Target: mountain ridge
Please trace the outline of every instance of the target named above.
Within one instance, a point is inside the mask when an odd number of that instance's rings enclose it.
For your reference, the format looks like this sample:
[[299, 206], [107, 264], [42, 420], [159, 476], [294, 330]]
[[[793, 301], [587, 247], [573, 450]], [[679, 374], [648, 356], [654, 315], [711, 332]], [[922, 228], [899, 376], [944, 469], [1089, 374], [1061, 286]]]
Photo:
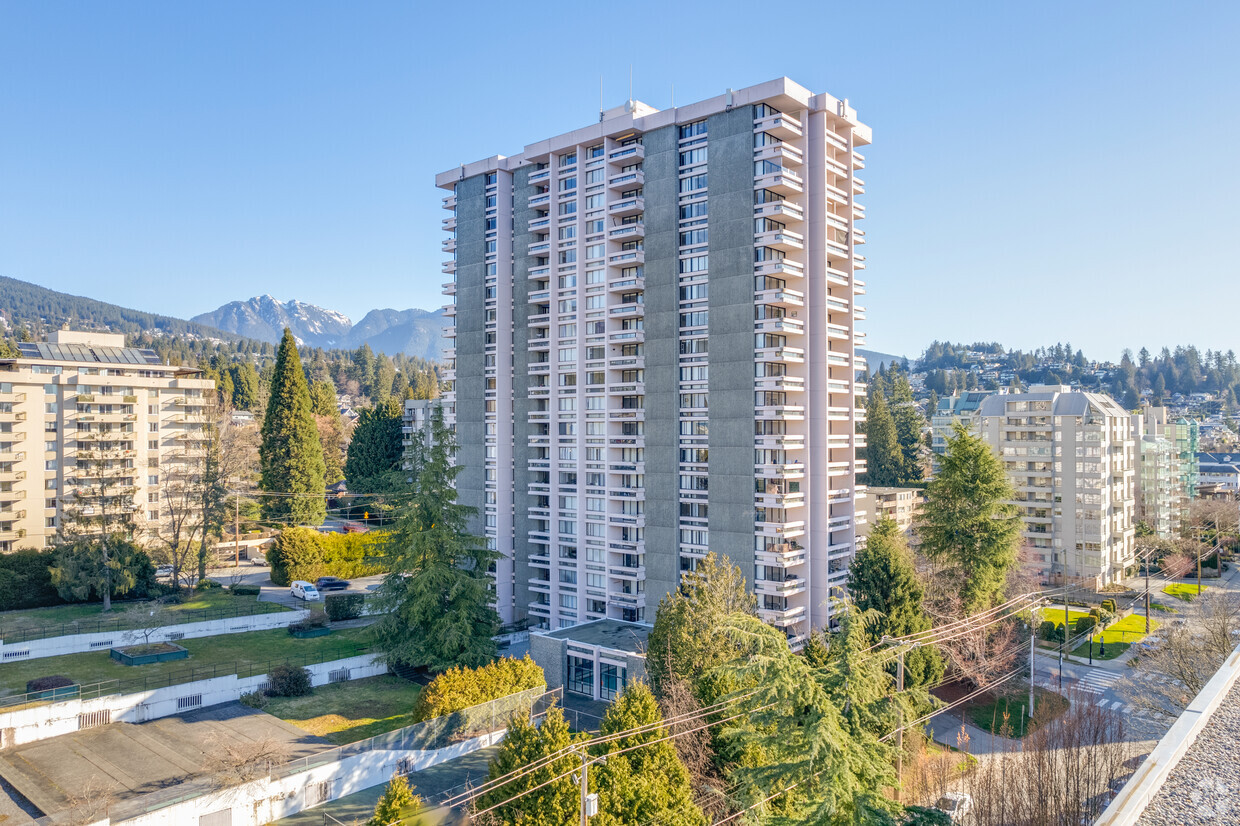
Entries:
[[389, 308], [373, 309], [356, 325], [344, 314], [294, 299], [282, 303], [270, 295], [261, 295], [242, 301], [229, 302], [213, 311], [195, 316], [191, 321], [274, 344], [278, 343], [285, 327], [290, 329], [299, 344], [314, 347], [356, 349], [367, 343], [375, 352], [398, 353], [435, 360], [442, 358], [444, 312], [415, 309], [398, 310]]

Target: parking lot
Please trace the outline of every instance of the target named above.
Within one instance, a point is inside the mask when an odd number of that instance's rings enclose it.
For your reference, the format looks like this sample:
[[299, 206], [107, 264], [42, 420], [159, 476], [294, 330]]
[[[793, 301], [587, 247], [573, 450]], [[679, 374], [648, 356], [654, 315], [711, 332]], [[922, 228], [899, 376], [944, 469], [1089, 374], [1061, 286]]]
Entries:
[[[259, 599], [266, 602], [271, 602], [295, 608], [305, 607], [305, 603], [300, 599], [292, 596], [289, 587], [277, 586], [271, 582], [269, 566], [252, 566], [244, 562], [238, 567], [221, 568], [208, 571], [208, 577], [224, 585], [239, 584], [260, 586], [262, 590]], [[350, 580], [350, 587], [342, 591], [330, 591], [326, 594], [348, 593], [373, 594], [384, 577], [380, 574]]]

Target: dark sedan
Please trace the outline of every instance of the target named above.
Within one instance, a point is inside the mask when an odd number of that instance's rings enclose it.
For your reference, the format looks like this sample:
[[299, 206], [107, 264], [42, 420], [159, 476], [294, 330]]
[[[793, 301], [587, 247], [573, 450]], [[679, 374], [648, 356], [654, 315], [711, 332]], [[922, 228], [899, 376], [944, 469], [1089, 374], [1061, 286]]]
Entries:
[[335, 577], [328, 576], [317, 578], [316, 585], [319, 591], [340, 590], [344, 590], [350, 587], [351, 583], [347, 580], [342, 579]]

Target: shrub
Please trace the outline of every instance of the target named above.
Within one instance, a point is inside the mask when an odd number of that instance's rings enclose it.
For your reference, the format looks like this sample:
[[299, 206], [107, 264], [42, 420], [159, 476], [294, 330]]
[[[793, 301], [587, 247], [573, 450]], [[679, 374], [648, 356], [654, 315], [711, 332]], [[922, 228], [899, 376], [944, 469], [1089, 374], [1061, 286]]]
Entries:
[[271, 579], [277, 585], [286, 586], [296, 580], [314, 581], [321, 576], [335, 576], [343, 578], [353, 578], [383, 572], [367, 558], [378, 537], [374, 534], [323, 534], [310, 528], [296, 527], [284, 530], [267, 552], [267, 560], [271, 567]]
[[63, 603], [52, 583], [50, 569], [54, 559], [54, 552], [29, 549], [0, 554], [0, 611], [24, 609], [49, 606]]
[[49, 676], [36, 678], [27, 682], [26, 687], [27, 693], [43, 691], [76, 685], [71, 678], [61, 675], [51, 675]]
[[203, 591], [222, 588], [221, 583], [209, 578], [203, 578], [196, 583], [195, 590]]
[[235, 596], [257, 596], [261, 594], [261, 587], [257, 585], [247, 585], [237, 584], [229, 588], [230, 593]]
[[1054, 641], [1057, 639], [1056, 630], [1056, 625], [1053, 621], [1047, 620], [1040, 624], [1038, 632], [1038, 637], [1045, 641]]
[[1098, 618], [1092, 615], [1078, 618], [1075, 623], [1074, 634], [1085, 634], [1091, 632], [1098, 624]]
[[[83, 539], [54, 548], [50, 564], [51, 583], [65, 602], [97, 602], [102, 599], [98, 589], [102, 584], [102, 549], [98, 541]], [[127, 597], [133, 599], [143, 599], [162, 593], [162, 588], [155, 578], [155, 568], [146, 552], [131, 541], [112, 539], [109, 543], [109, 565], [112, 570], [112, 598]]]
[[248, 707], [256, 709], [261, 709], [267, 705], [268, 701], [268, 697], [262, 692], [257, 690], [241, 694], [239, 700], [242, 704]]
[[282, 664], [271, 668], [268, 674], [268, 686], [265, 693], [269, 696], [293, 697], [310, 695], [312, 691], [311, 675], [308, 669]]
[[291, 624], [286, 628], [290, 634], [296, 632], [307, 631], [328, 626], [329, 621], [326, 615], [321, 613], [313, 613], [301, 621]]
[[1113, 614], [1116, 613], [1116, 604], [1115, 600], [1111, 599], [1107, 599], [1102, 601], [1101, 606], [1103, 610], [1108, 611]]
[[363, 615], [364, 603], [365, 599], [363, 594], [350, 593], [326, 596], [324, 604], [327, 617], [333, 621], [340, 621], [358, 618]]
[[527, 655], [523, 659], [501, 658], [476, 669], [457, 667], [438, 675], [419, 695], [415, 718], [420, 721], [442, 716], [515, 693], [545, 685], [544, 671]]

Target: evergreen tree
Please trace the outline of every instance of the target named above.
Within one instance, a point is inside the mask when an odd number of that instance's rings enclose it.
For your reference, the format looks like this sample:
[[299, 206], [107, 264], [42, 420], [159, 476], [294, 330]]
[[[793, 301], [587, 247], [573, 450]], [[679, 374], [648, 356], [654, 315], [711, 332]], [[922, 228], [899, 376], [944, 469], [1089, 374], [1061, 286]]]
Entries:
[[607, 755], [606, 762], [594, 764], [589, 773], [590, 787], [599, 794], [599, 815], [590, 822], [599, 826], [622, 826], [655, 822], [672, 826], [705, 826], [706, 818], [693, 801], [689, 774], [671, 741], [656, 742], [667, 736], [662, 714], [649, 688], [644, 682], [636, 681], [629, 684], [607, 710], [600, 729], [602, 736], [617, 734], [639, 727], [653, 726], [642, 732], [620, 737], [607, 743], [601, 753]]
[[436, 672], [458, 665], [474, 667], [493, 660], [497, 649], [492, 637], [499, 629], [499, 618], [492, 605], [490, 568], [499, 555], [488, 549], [484, 540], [468, 533], [467, 522], [476, 510], [458, 503], [453, 482], [460, 469], [450, 459], [455, 451], [455, 436], [444, 426], [441, 408], [432, 413], [429, 438], [424, 433], [415, 438], [426, 443], [418, 451], [422, 457], [411, 496], [393, 530], [388, 533], [381, 548], [384, 563], [389, 571], [378, 591], [379, 605], [387, 611], [374, 627], [375, 636], [388, 661], [426, 666]]
[[402, 476], [398, 473], [403, 453], [402, 408], [397, 400], [389, 398], [386, 402], [361, 410], [348, 449], [344, 470], [351, 491], [363, 493], [380, 492], [400, 483]]
[[289, 524], [321, 524], [325, 516], [325, 464], [317, 427], [312, 411], [309, 390], [291, 330], [286, 329], [277, 355], [266, 414], [262, 425], [260, 452], [261, 473], [260, 488], [265, 491], [295, 495], [264, 497], [262, 510], [264, 518]]
[[776, 821], [844, 826], [867, 824], [894, 826], [900, 806], [887, 799], [882, 790], [896, 785], [893, 747], [878, 738], [896, 726], [894, 702], [886, 696], [891, 683], [878, 658], [864, 655], [865, 639], [846, 612], [839, 633], [832, 638], [827, 665], [814, 669], [806, 659], [791, 653], [783, 634], [755, 618], [736, 615], [727, 619], [723, 631], [742, 649], [742, 656], [719, 666], [737, 673], [738, 682], [757, 693], [743, 702], [754, 711], [724, 728], [721, 736], [732, 750], [749, 758], [731, 765], [730, 778], [737, 786], [735, 797], [745, 807], [766, 799], [774, 790], [792, 788], [769, 802], [767, 811]]
[[[501, 804], [493, 812], [498, 822], [518, 826], [562, 826], [577, 822], [579, 816], [580, 794], [569, 773], [580, 767], [579, 753], [567, 750], [563, 756], [544, 765], [532, 772], [496, 787], [480, 797], [474, 804], [479, 812]], [[511, 773], [542, 759], [563, 751], [584, 738], [572, 733], [559, 707], [552, 705], [539, 726], [535, 726], [523, 715], [517, 714], [511, 718], [506, 735], [489, 768], [489, 778], [493, 780]], [[510, 803], [504, 802], [530, 789], [537, 789]]]
[[968, 432], [963, 424], [956, 423], [953, 435], [948, 437], [946, 452], [940, 459], [940, 470], [926, 488], [926, 500], [918, 530], [922, 552], [932, 559], [956, 570], [964, 612], [971, 614], [992, 607], [1004, 589], [1008, 573], [1015, 566], [1020, 545], [1022, 525], [1017, 508], [1006, 503], [1014, 495], [1002, 463], [984, 440]]
[[405, 776], [396, 774], [392, 777], [377, 804], [372, 817], [368, 820], [366, 826], [422, 826], [422, 819], [408, 814], [410, 810], [417, 811], [421, 805], [420, 799], [412, 793]]
[[729, 640], [718, 631], [728, 615], [739, 613], [756, 616], [756, 598], [750, 593], [741, 571], [726, 558], [711, 553], [697, 563], [695, 572], [686, 572], [679, 589], [663, 596], [657, 609], [655, 621], [647, 642], [647, 669], [654, 691], [661, 696], [665, 681], [682, 680], [692, 686], [700, 702], [707, 705], [732, 688], [723, 675], [714, 674], [712, 670], [719, 662], [732, 660], [735, 650]]
[[922, 428], [924, 421], [913, 398], [911, 387], [904, 372], [892, 370], [888, 382], [890, 397], [889, 408], [894, 424], [900, 451], [900, 462], [897, 477], [897, 485], [904, 486], [923, 478], [920, 460], [922, 441]]
[[[884, 517], [873, 526], [862, 549], [857, 552], [849, 571], [848, 588], [854, 605], [862, 612], [876, 611], [876, 618], [868, 629], [871, 645], [886, 635], [897, 637], [928, 630], [932, 622], [923, 607], [924, 590], [918, 578], [905, 537], [893, 520]], [[938, 680], [944, 672], [942, 658], [932, 646], [923, 646], [910, 650], [905, 656], [905, 686], [926, 685]]]
[[903, 456], [898, 439], [895, 423], [881, 389], [871, 386], [867, 402], [864, 430], [866, 441], [865, 455], [867, 484], [872, 487], [895, 486], [899, 484], [903, 460]]
[[314, 381], [310, 386], [310, 392], [312, 412], [317, 416], [339, 415], [334, 385], [329, 381]]
[[233, 366], [230, 371], [233, 385], [233, 391], [232, 404], [235, 409], [253, 411], [258, 407], [259, 395], [259, 377], [252, 361], [247, 359]]

